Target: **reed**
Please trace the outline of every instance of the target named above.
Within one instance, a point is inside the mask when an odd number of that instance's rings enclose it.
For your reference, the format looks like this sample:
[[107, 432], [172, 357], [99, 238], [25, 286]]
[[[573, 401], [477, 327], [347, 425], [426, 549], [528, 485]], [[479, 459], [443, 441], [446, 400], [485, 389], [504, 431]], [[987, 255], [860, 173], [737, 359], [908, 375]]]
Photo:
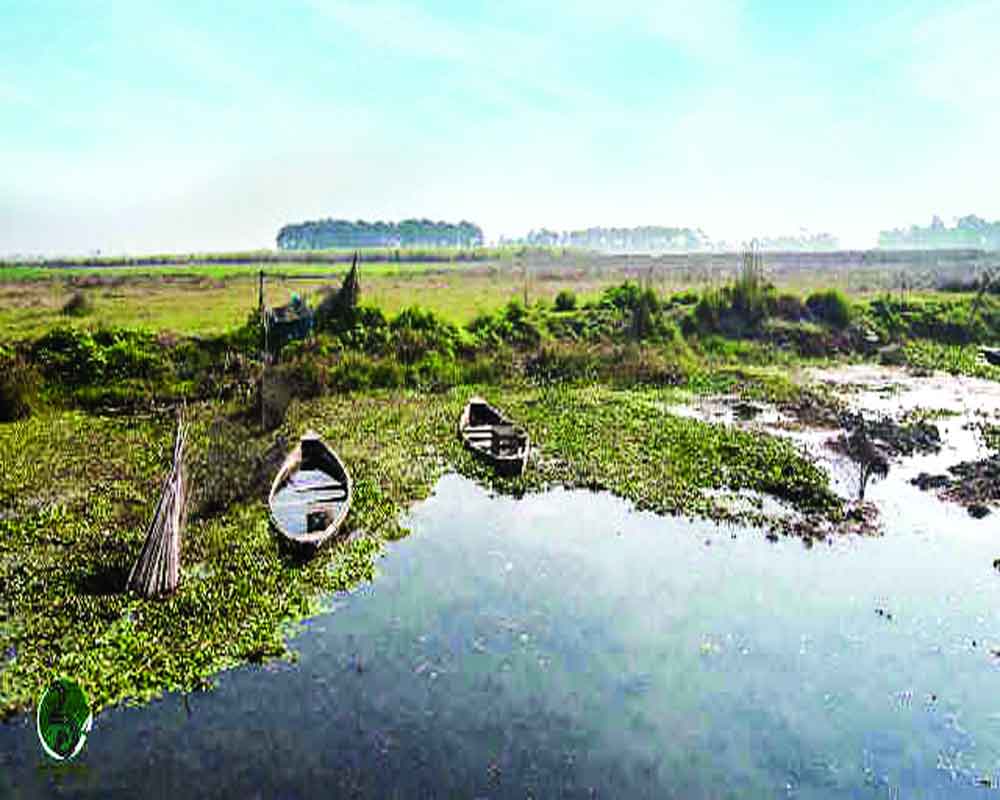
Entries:
[[161, 495], [148, 530], [142, 550], [130, 573], [127, 584], [128, 588], [148, 598], [173, 593], [178, 588], [180, 573], [180, 541], [185, 524], [188, 494], [184, 462], [186, 431], [179, 416], [175, 441], [172, 468], [163, 484]]

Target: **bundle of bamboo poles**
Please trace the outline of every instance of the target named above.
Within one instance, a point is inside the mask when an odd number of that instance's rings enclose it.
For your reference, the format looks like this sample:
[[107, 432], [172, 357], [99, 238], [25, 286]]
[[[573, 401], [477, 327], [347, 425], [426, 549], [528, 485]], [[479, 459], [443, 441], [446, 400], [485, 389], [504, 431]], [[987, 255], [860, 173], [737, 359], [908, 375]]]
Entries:
[[128, 588], [147, 597], [151, 597], [175, 591], [179, 583], [180, 561], [180, 540], [186, 519], [187, 487], [183, 461], [186, 431], [178, 415], [178, 426], [175, 440], [172, 469], [164, 481], [162, 491], [141, 552], [129, 575]]

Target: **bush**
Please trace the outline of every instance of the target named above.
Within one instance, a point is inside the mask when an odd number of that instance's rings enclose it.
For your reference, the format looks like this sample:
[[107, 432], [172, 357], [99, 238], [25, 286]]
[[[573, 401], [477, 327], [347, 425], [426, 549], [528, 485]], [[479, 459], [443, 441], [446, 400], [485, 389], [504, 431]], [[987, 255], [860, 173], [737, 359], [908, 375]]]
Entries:
[[575, 310], [577, 303], [576, 296], [572, 291], [564, 289], [557, 294], [554, 301], [554, 307], [556, 311], [563, 312]]
[[462, 373], [458, 363], [451, 359], [445, 358], [438, 353], [432, 352], [408, 369], [407, 384], [413, 387], [428, 390], [440, 390], [449, 388], [462, 382]]
[[637, 283], [628, 280], [620, 285], [606, 289], [602, 295], [600, 305], [613, 307], [623, 311], [635, 309], [638, 305], [643, 292]]
[[19, 358], [7, 357], [0, 361], [0, 422], [9, 422], [24, 418], [30, 415], [36, 406], [41, 380], [35, 367]]
[[105, 362], [104, 378], [108, 380], [113, 379], [155, 379], [167, 371], [169, 365], [164, 355], [164, 350], [152, 335], [147, 333], [118, 329], [120, 330], [100, 330], [94, 334], [94, 342], [102, 349]]
[[459, 335], [454, 325], [439, 318], [430, 311], [414, 307], [402, 310], [389, 324], [391, 342], [397, 358], [404, 364], [414, 364], [430, 352], [436, 352], [452, 358]]
[[633, 309], [630, 330], [631, 336], [637, 340], [641, 340], [654, 337], [659, 331], [659, 326], [661, 309], [656, 293], [651, 289], [647, 289], [640, 294], [636, 304]]
[[669, 304], [674, 306], [685, 305], [695, 305], [700, 299], [698, 292], [693, 289], [686, 289], [674, 293], [669, 300]]
[[798, 321], [807, 315], [807, 307], [800, 296], [792, 293], [784, 293], [777, 296], [775, 303], [775, 312], [777, 316], [790, 321]]
[[658, 349], [633, 343], [621, 347], [616, 347], [605, 359], [606, 364], [604, 372], [617, 383], [627, 385], [639, 384], [654, 385], [678, 385], [687, 378], [687, 363], [673, 352], [664, 352]]
[[81, 291], [77, 289], [70, 297], [62, 307], [62, 314], [66, 316], [78, 317], [87, 315], [93, 310], [92, 305], [88, 297]]
[[391, 342], [389, 323], [380, 309], [376, 307], [361, 306], [355, 309], [352, 326], [343, 328], [337, 335], [337, 339], [343, 348], [360, 351], [371, 354], [381, 354], [389, 351]]
[[849, 324], [851, 313], [850, 303], [846, 297], [839, 289], [828, 289], [810, 294], [806, 301], [806, 306], [810, 313], [817, 319], [835, 327], [843, 328]]
[[259, 312], [255, 310], [249, 312], [243, 324], [228, 331], [220, 340], [220, 346], [231, 348], [247, 354], [256, 354], [264, 348], [264, 332], [262, 318]]
[[329, 371], [329, 385], [343, 391], [355, 391], [373, 388], [395, 388], [406, 384], [406, 372], [403, 366], [391, 358], [374, 360], [364, 355], [347, 354]]
[[558, 343], [546, 344], [525, 362], [525, 372], [530, 379], [540, 382], [547, 382], [564, 380], [571, 381], [591, 381], [596, 379], [599, 372], [600, 360], [597, 354], [589, 349]]
[[33, 359], [47, 376], [68, 385], [84, 385], [93, 383], [103, 379], [106, 366], [106, 357], [103, 349], [89, 332], [68, 328], [55, 328], [39, 339], [33, 346], [32, 355]]
[[712, 287], [704, 291], [694, 309], [694, 316], [699, 328], [705, 331], [720, 331], [722, 318], [727, 306], [727, 300], [722, 290]]
[[527, 310], [519, 300], [513, 298], [503, 309], [494, 314], [480, 314], [468, 324], [467, 329], [477, 347], [497, 347], [507, 345], [524, 349], [537, 347], [542, 339], [542, 334]]

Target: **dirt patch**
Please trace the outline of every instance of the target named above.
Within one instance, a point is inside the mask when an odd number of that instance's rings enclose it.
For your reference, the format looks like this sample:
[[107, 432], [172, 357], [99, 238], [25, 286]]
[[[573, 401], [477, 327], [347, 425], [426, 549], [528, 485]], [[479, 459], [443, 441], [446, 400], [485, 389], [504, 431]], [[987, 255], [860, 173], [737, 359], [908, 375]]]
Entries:
[[[918, 421], [910, 423], [901, 423], [887, 416], [871, 420], [864, 420], [865, 429], [868, 436], [878, 448], [890, 457], [909, 456], [916, 454], [938, 453], [942, 446], [940, 431], [936, 425], [925, 421]], [[854, 430], [862, 422], [862, 415], [857, 413], [846, 413], [841, 415], [841, 426], [848, 430]], [[843, 437], [835, 437], [828, 442], [828, 446], [838, 452], [843, 452], [844, 441]]]
[[978, 519], [988, 516], [991, 512], [990, 504], [1000, 502], [1000, 454], [976, 461], [965, 461], [948, 468], [949, 475], [945, 474], [933, 475], [923, 472], [910, 482], [923, 490], [937, 490], [942, 498], [965, 506], [970, 515]]

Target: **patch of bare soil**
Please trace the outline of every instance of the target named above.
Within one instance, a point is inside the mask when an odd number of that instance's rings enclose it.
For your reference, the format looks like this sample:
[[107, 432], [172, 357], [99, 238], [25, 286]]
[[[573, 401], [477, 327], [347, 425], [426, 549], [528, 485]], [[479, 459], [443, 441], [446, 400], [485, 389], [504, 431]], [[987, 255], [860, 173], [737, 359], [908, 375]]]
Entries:
[[989, 504], [1000, 502], [1000, 453], [985, 459], [974, 461], [964, 461], [948, 468], [948, 474], [934, 475], [922, 472], [910, 482], [924, 490], [937, 490], [942, 498], [956, 502], [966, 507], [970, 515], [976, 518], [982, 518], [992, 513]]

